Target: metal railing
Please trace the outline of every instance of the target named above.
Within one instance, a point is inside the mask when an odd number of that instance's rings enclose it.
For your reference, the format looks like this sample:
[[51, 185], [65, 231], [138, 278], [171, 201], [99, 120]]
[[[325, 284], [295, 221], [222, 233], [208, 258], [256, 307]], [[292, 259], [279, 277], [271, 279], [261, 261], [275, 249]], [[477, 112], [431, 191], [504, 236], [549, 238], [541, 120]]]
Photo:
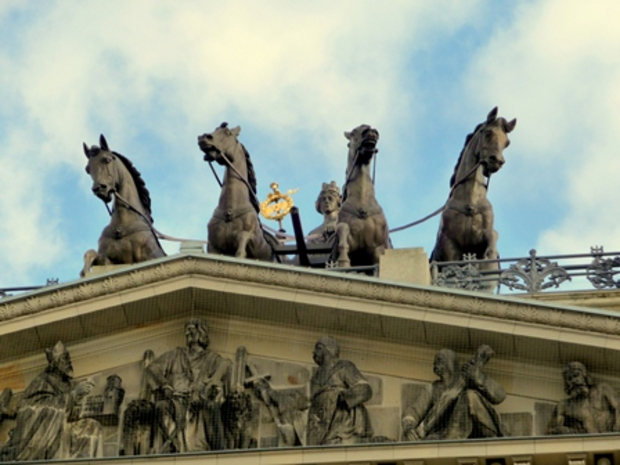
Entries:
[[536, 250], [530, 250], [529, 257], [511, 258], [492, 260], [477, 260], [474, 255], [465, 256], [463, 261], [443, 262], [431, 262], [431, 281], [433, 285], [470, 290], [492, 290], [497, 287], [497, 292], [512, 291], [531, 293], [538, 293], [552, 288], [566, 290], [603, 289], [613, 289], [620, 288], [620, 279], [616, 279], [616, 275], [620, 274], [620, 252], [604, 252], [603, 247], [592, 247], [590, 253], [581, 254], [538, 256]]
[[59, 284], [59, 278], [48, 278], [45, 285], [32, 286], [10, 287], [4, 288], [0, 288], [0, 299], [2, 298], [11, 296], [17, 293], [27, 292], [45, 287]]

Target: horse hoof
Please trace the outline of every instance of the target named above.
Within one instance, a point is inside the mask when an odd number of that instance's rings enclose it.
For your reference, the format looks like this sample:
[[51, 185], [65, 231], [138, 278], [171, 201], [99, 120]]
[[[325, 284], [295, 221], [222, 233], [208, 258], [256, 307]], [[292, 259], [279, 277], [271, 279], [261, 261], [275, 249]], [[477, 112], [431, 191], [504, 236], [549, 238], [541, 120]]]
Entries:
[[340, 268], [349, 268], [351, 265], [350, 260], [338, 260], [337, 262], [337, 266]]

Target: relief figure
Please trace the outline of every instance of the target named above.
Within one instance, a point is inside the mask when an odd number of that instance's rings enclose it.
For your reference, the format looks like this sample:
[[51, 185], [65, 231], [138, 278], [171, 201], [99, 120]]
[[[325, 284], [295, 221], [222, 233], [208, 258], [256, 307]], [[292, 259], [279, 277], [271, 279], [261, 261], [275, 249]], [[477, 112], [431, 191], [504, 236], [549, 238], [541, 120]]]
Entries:
[[572, 434], [620, 432], [620, 419], [618, 398], [611, 386], [605, 383], [595, 383], [592, 378], [587, 372], [585, 365], [580, 362], [574, 361], [566, 364], [563, 369], [564, 389], [569, 397], [561, 401], [557, 406], [548, 427], [548, 434]]
[[10, 434], [10, 439], [0, 450], [0, 461], [16, 461], [66, 459], [103, 457], [101, 425], [97, 421], [79, 417], [79, 408], [82, 401], [91, 391], [94, 383], [87, 381], [73, 382], [73, 368], [70, 356], [64, 344], [60, 341], [52, 348], [45, 351], [49, 366], [29, 384], [24, 392], [16, 417], [16, 425]]
[[410, 441], [423, 440], [481, 438], [502, 437], [507, 435], [498, 415], [493, 406], [502, 402], [507, 397], [502, 386], [481, 370], [495, 352], [488, 346], [483, 345], [477, 351], [473, 358], [459, 367], [456, 353], [449, 349], [442, 349], [436, 354], [433, 367], [434, 373], [440, 378], [432, 383], [431, 389], [418, 397], [411, 406], [405, 409], [402, 422], [405, 439]]
[[225, 449], [225, 435], [220, 406], [229, 390], [229, 370], [232, 363], [209, 348], [209, 337], [207, 324], [199, 319], [191, 319], [185, 325], [186, 347], [179, 347], [165, 353], [147, 365], [144, 370], [145, 380], [149, 390], [153, 393], [155, 414], [154, 453], [167, 453], [218, 450]]
[[353, 363], [339, 358], [340, 349], [336, 340], [328, 336], [324, 336], [317, 341], [313, 353], [313, 359], [318, 367], [310, 382], [310, 392], [311, 398], [308, 419], [307, 445], [348, 444], [355, 444], [369, 441], [373, 434], [370, 418], [364, 403], [372, 398], [372, 388]]

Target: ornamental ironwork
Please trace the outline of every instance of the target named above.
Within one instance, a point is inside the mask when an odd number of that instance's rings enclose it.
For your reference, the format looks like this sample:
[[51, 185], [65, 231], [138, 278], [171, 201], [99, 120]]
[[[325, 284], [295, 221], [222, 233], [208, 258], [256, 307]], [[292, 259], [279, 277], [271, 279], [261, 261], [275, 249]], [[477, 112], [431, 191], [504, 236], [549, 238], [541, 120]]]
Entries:
[[620, 287], [620, 280], [615, 280], [614, 278], [620, 271], [613, 269], [620, 266], [620, 257], [618, 256], [611, 258], [603, 258], [604, 251], [603, 247], [596, 246], [591, 248], [591, 253], [595, 258], [586, 270], [586, 277], [595, 288], [599, 289], [612, 288], [616, 288]]
[[[483, 277], [475, 263], [475, 254], [466, 254], [463, 256], [465, 264], [461, 265], [449, 265], [443, 267], [434, 280], [434, 284], [443, 287], [477, 291], [482, 290], [483, 286], [482, 283]], [[434, 261], [433, 265], [437, 264]]]
[[567, 271], [555, 262], [545, 258], [536, 257], [536, 249], [531, 249], [528, 258], [524, 258], [511, 265], [508, 270], [502, 272], [499, 279], [500, 283], [505, 285], [512, 290], [521, 290], [532, 293], [537, 292], [553, 287], [558, 288], [565, 281], [572, 280]]

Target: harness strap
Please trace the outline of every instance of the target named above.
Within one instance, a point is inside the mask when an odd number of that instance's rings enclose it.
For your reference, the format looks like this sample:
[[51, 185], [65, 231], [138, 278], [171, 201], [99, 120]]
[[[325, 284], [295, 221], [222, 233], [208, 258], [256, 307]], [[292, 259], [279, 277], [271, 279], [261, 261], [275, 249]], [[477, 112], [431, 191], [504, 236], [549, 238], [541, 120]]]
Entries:
[[112, 239], [117, 240], [133, 234], [138, 232], [151, 231], [151, 228], [146, 225], [141, 225], [130, 228], [117, 227], [112, 231], [108, 232], [104, 229], [102, 236]]
[[254, 212], [254, 208], [251, 204], [245, 207], [232, 209], [233, 208], [226, 209], [216, 208], [213, 214], [213, 217], [225, 222], [230, 222], [235, 219], [245, 214], [250, 212]]
[[[456, 187], [461, 184], [469, 178], [481, 165], [481, 161], [479, 159], [475, 166], [461, 179], [454, 183], [454, 185], [452, 186], [448, 196], [448, 200], [438, 209], [426, 216], [420, 219], [402, 226], [392, 229], [388, 231], [389, 233], [398, 232], [420, 224], [441, 213], [445, 210]], [[487, 188], [488, 190], [488, 183]]]
[[346, 202], [342, 205], [341, 210], [352, 214], [361, 219], [365, 219], [371, 216], [377, 215], [383, 212], [382, 207], [378, 206], [370, 208], [366, 208], [362, 206], [356, 207]]
[[467, 216], [473, 216], [476, 214], [482, 213], [489, 210], [492, 210], [492, 206], [488, 203], [484, 204], [484, 203], [473, 204], [460, 200], [454, 199], [450, 199], [446, 205], [445, 209], [450, 209], [455, 210]]

